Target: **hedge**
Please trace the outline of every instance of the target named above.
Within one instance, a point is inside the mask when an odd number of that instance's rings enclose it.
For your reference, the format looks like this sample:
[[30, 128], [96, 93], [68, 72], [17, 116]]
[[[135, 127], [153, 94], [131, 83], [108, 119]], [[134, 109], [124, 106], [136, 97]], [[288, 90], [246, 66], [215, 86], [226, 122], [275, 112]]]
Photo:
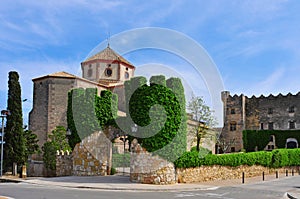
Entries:
[[[183, 86], [179, 78], [171, 78], [166, 80], [164, 76], [161, 75], [157, 76], [152, 76], [150, 79], [150, 85], [147, 85], [145, 77], [137, 77], [125, 82], [125, 89], [128, 118], [120, 119], [117, 122], [122, 130], [129, 132], [129, 140], [136, 138], [141, 145], [143, 147], [148, 151], [160, 156], [166, 160], [173, 161], [182, 155], [186, 149], [186, 124], [185, 99]], [[137, 133], [131, 133], [130, 127], [134, 124], [129, 124], [133, 122], [138, 125], [138, 129]]]
[[264, 150], [264, 149], [269, 142], [271, 134], [275, 136], [275, 143], [278, 148], [285, 148], [285, 146], [287, 138], [294, 138], [300, 141], [300, 130], [244, 130], [243, 133], [243, 143], [244, 149], [248, 152], [255, 151], [256, 145], [258, 150]]
[[300, 166], [300, 149], [278, 149], [271, 152], [264, 151], [244, 153], [237, 153], [217, 155], [213, 154], [208, 154], [202, 159], [198, 152], [194, 151], [186, 152], [178, 159], [175, 162], [175, 166], [178, 168], [186, 168], [197, 167], [203, 165], [213, 165], [232, 166], [234, 167], [244, 165], [252, 166], [253, 165], [259, 165], [267, 167], [277, 168], [287, 166]]
[[105, 90], [101, 91], [101, 95], [99, 97], [97, 94], [98, 92], [96, 88], [85, 88], [87, 89], [80, 88], [76, 88], [69, 91], [68, 96], [67, 116], [67, 120], [68, 128], [71, 130], [72, 134], [68, 136], [68, 140], [72, 150], [78, 142], [79, 143], [81, 140], [95, 132], [101, 130], [107, 126], [114, 124], [114, 120], [117, 116], [117, 112], [118, 100], [117, 95], [112, 93], [111, 91]]

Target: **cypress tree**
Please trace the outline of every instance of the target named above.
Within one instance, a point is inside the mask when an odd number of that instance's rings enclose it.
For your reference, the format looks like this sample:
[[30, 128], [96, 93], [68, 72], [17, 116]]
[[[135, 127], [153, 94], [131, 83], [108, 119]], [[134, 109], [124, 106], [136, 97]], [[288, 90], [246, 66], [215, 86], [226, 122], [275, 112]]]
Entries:
[[21, 89], [19, 81], [19, 76], [17, 72], [16, 71], [9, 72], [8, 89], [8, 95], [7, 108], [10, 112], [10, 115], [7, 116], [6, 129], [5, 136], [4, 138], [6, 143], [4, 146], [4, 165], [6, 169], [10, 170], [12, 167], [12, 163], [16, 163], [20, 166], [24, 164], [27, 158], [26, 155], [26, 141], [24, 135], [23, 123], [22, 112]]

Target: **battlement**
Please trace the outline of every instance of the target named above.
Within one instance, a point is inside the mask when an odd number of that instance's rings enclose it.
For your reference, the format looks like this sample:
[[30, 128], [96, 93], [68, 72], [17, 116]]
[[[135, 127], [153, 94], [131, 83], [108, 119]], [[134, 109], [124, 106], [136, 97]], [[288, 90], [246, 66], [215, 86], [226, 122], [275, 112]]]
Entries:
[[225, 99], [235, 100], [240, 99], [243, 97], [246, 97], [248, 99], [254, 99], [252, 100], [259, 99], [268, 99], [283, 98], [296, 97], [300, 97], [300, 90], [299, 92], [295, 94], [289, 93], [285, 95], [281, 93], [280, 93], [276, 95], [270, 94], [268, 96], [264, 96], [262, 93], [261, 95], [257, 97], [258, 96], [253, 95], [250, 97], [246, 96], [243, 94], [238, 95], [238, 94], [231, 95], [229, 91], [223, 91], [222, 94], [222, 100]]

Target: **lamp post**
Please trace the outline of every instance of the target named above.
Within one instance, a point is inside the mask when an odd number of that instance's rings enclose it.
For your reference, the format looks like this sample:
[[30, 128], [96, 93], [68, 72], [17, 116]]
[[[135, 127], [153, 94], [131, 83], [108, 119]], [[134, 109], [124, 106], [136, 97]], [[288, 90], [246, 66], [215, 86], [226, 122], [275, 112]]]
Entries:
[[10, 115], [10, 111], [8, 110], [2, 110], [1, 112], [1, 116], [0, 116], [2, 119], [2, 125], [1, 140], [1, 164], [0, 173], [0, 177], [2, 177], [3, 165], [3, 152], [4, 136], [4, 117], [7, 117], [5, 116]]

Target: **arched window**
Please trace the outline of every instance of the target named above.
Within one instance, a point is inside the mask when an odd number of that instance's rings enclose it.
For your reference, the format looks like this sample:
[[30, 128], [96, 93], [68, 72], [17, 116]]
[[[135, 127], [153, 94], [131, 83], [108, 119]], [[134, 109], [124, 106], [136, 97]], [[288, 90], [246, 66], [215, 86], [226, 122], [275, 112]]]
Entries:
[[128, 79], [129, 77], [129, 73], [127, 72], [126, 71], [124, 75], [125, 79]]

